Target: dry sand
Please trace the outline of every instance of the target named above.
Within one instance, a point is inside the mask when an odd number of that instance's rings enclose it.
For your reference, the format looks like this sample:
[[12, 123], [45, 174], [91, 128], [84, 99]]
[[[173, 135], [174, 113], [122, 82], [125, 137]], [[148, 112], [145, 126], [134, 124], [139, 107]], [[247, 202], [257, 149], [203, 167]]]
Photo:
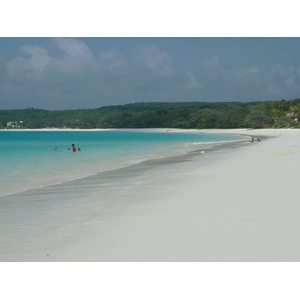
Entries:
[[261, 138], [261, 142], [250, 143], [231, 149], [203, 153], [196, 159], [164, 167], [140, 178], [144, 191], [135, 190], [142, 202], [133, 204], [119, 214], [105, 221], [86, 225], [90, 226], [90, 234], [86, 236], [78, 236], [77, 242], [68, 245], [62, 244], [52, 249], [46, 255], [29, 258], [33, 261], [56, 261], [163, 262], [298, 262], [300, 258], [300, 212], [298, 167], [300, 163], [300, 131], [288, 129], [268, 130], [202, 130], [208, 133], [222, 133], [243, 134]]

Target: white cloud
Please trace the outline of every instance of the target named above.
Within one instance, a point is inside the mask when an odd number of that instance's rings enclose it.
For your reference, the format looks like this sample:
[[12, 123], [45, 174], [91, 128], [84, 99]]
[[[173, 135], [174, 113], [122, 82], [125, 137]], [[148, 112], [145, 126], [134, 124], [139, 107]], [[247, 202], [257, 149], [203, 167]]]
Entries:
[[216, 56], [212, 56], [211, 58], [207, 58], [204, 60], [205, 66], [209, 69], [215, 69], [221, 67], [221, 63], [218, 57]]
[[284, 81], [285, 85], [288, 87], [292, 88], [296, 87], [294, 78], [290, 77], [288, 79], [287, 77]]
[[266, 90], [268, 94], [283, 94], [288, 91], [288, 90], [297, 88], [299, 83], [300, 77], [299, 69], [293, 68], [295, 67], [284, 65], [278, 64], [273, 66], [272, 66], [267, 69], [264, 70], [264, 75], [265, 75], [264, 79], [267, 86], [268, 86]]
[[279, 64], [275, 66], [274, 70], [274, 74], [276, 74], [281, 77], [286, 77], [290, 76], [290, 74], [294, 73], [294, 68], [290, 66], [283, 66]]
[[46, 70], [65, 73], [77, 73], [87, 69], [92, 69], [97, 67], [97, 63], [90, 50], [86, 44], [74, 38], [54, 38], [53, 41], [62, 52], [64, 57], [60, 58], [51, 57], [48, 53], [47, 49], [36, 46], [22, 46], [21, 49], [31, 56], [29, 58], [17, 57], [7, 63], [7, 67], [9, 74], [13, 75], [26, 71], [32, 77], [37, 78], [46, 72]]
[[123, 65], [125, 60], [123, 55], [119, 53], [120, 52], [116, 49], [111, 49], [100, 53], [99, 56], [104, 63], [108, 64], [109, 69], [114, 69], [112, 68], [118, 67]]
[[168, 75], [172, 73], [171, 65], [172, 61], [170, 57], [167, 52], [159, 50], [156, 46], [138, 46], [135, 50], [135, 58], [144, 64], [152, 70], [153, 72], [162, 74], [163, 75]]
[[43, 73], [45, 67], [50, 63], [51, 59], [46, 49], [36, 46], [22, 46], [21, 49], [25, 52], [27, 52], [30, 56], [30, 58], [26, 59], [19, 57], [14, 58], [14, 59], [7, 63], [7, 67], [9, 74], [16, 74], [24, 70], [26, 71], [30, 71], [35, 72], [39, 74]]
[[258, 73], [259, 69], [257, 66], [250, 66], [252, 67], [248, 68], [248, 73], [253, 74], [253, 75]]
[[78, 73], [83, 71], [87, 69], [92, 69], [97, 67], [97, 63], [92, 53], [87, 45], [81, 41], [77, 39], [73, 38], [54, 38], [54, 42], [63, 53], [64, 54], [62, 59], [54, 59], [52, 64], [51, 69], [55, 71], [59, 71], [65, 73]]
[[273, 96], [280, 95], [282, 91], [281, 90], [279, 86], [275, 84], [271, 83], [272, 84], [267, 85], [265, 89], [266, 94], [272, 95]]
[[200, 83], [194, 75], [194, 74], [190, 72], [186, 72], [186, 74], [187, 74], [189, 78], [189, 83], [188, 81], [187, 87], [190, 88], [202, 89], [206, 86], [202, 83]]
[[252, 66], [248, 68], [236, 68], [232, 70], [232, 73], [236, 80], [246, 81], [252, 79], [254, 76], [254, 78], [258, 75], [259, 69], [259, 68], [255, 66]]
[[93, 55], [87, 45], [81, 41], [77, 39], [73, 38], [54, 38], [54, 41], [59, 48], [64, 52], [66, 56], [77, 58], [86, 58], [92, 60], [93, 60]]

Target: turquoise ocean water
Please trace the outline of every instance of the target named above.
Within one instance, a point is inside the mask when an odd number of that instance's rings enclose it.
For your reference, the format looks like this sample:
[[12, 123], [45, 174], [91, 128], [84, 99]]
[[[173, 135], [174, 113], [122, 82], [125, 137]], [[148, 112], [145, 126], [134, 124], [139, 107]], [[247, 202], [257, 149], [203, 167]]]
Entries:
[[[67, 131], [0, 131], [0, 197], [6, 195], [35, 188], [43, 187], [89, 176], [109, 170], [113, 170], [139, 163], [146, 160], [179, 155], [207, 147], [211, 147], [217, 143], [225, 143], [242, 138], [237, 136], [193, 133], [180, 133], [164, 132], [158, 133], [138, 131], [139, 132], [125, 131], [73, 132]], [[74, 153], [69, 149], [73, 143], [82, 150]], [[54, 150], [57, 146], [58, 150]]]

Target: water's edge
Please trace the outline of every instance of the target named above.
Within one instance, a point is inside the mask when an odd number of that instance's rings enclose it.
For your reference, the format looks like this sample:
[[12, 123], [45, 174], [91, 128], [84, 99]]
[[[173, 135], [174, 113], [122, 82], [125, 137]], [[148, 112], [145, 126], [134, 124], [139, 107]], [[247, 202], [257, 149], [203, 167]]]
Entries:
[[175, 164], [184, 162], [189, 160], [204, 153], [211, 153], [222, 150], [245, 146], [248, 145], [246, 141], [251, 139], [249, 135], [238, 134], [238, 136], [242, 136], [246, 139], [236, 141], [232, 141], [216, 145], [214, 145], [209, 148], [201, 148], [194, 151], [179, 155], [167, 157], [152, 159], [148, 159], [138, 163], [123, 167], [115, 169], [99, 172], [95, 174], [62, 182], [40, 187], [30, 189], [13, 193], [6, 195], [0, 196], [1, 201], [9, 201], [10, 198], [17, 197], [27, 197], [28, 195], [49, 193], [51, 189], [53, 192], [58, 189], [71, 186], [81, 186], [85, 183], [91, 182], [95, 180], [100, 180], [106, 178], [115, 178], [130, 174], [137, 174], [142, 171], [146, 171], [162, 165]]

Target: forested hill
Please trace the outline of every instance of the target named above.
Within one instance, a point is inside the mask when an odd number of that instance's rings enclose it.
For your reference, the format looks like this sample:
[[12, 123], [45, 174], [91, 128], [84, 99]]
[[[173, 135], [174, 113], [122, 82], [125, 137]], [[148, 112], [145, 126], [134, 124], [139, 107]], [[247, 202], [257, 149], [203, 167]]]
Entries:
[[293, 127], [298, 126], [297, 118], [300, 118], [300, 99], [288, 100], [257, 102], [150, 102], [146, 103], [142, 102], [122, 105], [106, 106], [94, 109], [81, 109], [75, 110], [53, 111], [31, 108], [26, 109], [0, 110], [0, 128], [45, 128], [49, 127], [68, 128], [152, 128], [233, 128], [250, 127], [254, 128], [271, 127]]
[[194, 101], [195, 102], [141, 102], [122, 105], [103, 106], [97, 109], [99, 112], [107, 114], [107, 113], [118, 112], [129, 112], [133, 113], [135, 112], [154, 111], [162, 109], [165, 109], [171, 111], [182, 109], [194, 109], [200, 106], [201, 105], [207, 105], [207, 103], [203, 103]]

